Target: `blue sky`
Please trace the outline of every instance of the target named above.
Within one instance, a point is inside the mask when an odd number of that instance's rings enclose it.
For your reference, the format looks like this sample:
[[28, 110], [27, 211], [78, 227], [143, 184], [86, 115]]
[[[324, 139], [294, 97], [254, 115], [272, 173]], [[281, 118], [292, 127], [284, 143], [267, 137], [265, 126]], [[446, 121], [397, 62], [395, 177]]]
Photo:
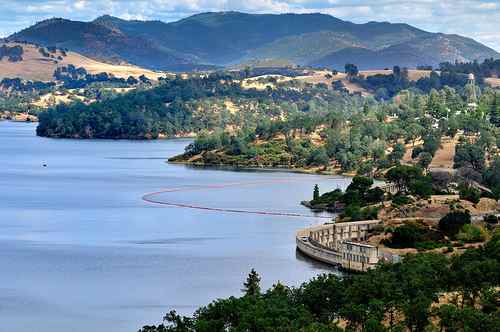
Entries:
[[473, 38], [495, 49], [500, 52], [500, 0], [416, 0], [412, 1], [400, 0], [244, 0], [50, 0], [46, 1], [36, 0], [0, 0], [0, 36], [6, 36], [45, 18], [60, 17], [78, 20], [91, 20], [100, 15], [108, 14], [127, 19], [158, 19], [166, 22], [179, 19], [196, 13], [208, 11], [235, 10], [253, 13], [318, 12], [330, 14], [343, 19], [359, 23], [375, 21], [404, 22], [429, 31], [459, 34]]

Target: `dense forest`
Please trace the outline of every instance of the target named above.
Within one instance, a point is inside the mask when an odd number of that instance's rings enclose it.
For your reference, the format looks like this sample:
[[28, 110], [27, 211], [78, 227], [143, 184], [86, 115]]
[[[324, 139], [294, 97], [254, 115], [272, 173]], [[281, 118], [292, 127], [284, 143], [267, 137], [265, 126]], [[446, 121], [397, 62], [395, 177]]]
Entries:
[[476, 111], [469, 111], [467, 94], [462, 95], [452, 88], [446, 87], [440, 90], [433, 90], [428, 94], [421, 94], [405, 90], [390, 102], [379, 102], [371, 98], [362, 99], [339, 94], [338, 101], [333, 104], [315, 97], [309, 101], [307, 111], [289, 112], [288, 117], [284, 119], [261, 119], [257, 124], [231, 132], [220, 130], [212, 133], [202, 132], [192, 144], [186, 148], [186, 153], [180, 160], [198, 155], [202, 157], [199, 161], [208, 164], [227, 164], [253, 166], [283, 167], [338, 167], [343, 171], [355, 171], [359, 174], [371, 174], [378, 169], [385, 169], [398, 163], [406, 152], [405, 144], [414, 145], [422, 139], [423, 145], [415, 148], [413, 157], [418, 159], [421, 166], [426, 168], [440, 145], [442, 136], [453, 136], [459, 131], [463, 133], [484, 152], [495, 152], [500, 144], [498, 122], [500, 111], [500, 95], [491, 89], [485, 89], [481, 94]]
[[[149, 89], [140, 89], [117, 97], [113, 99], [86, 105], [79, 103], [71, 105], [59, 105], [41, 116], [37, 134], [42, 136], [90, 138], [157, 138], [160, 134], [171, 136], [188, 132], [198, 132], [205, 129], [225, 128], [229, 125], [240, 127], [256, 123], [259, 118], [273, 118], [291, 110], [307, 111], [310, 100], [317, 98], [333, 101], [333, 99], [344, 100], [336, 94], [332, 94], [327, 90], [314, 88], [303, 91], [282, 88], [259, 91], [252, 89], [245, 89], [229, 75], [216, 73], [210, 75], [183, 79], [178, 77], [162, 79], [160, 86]], [[223, 102], [226, 98], [242, 107], [237, 113], [218, 109], [215, 104]], [[345, 103], [351, 103], [346, 98]]]
[[482, 247], [467, 249], [462, 255], [455, 255], [450, 258], [443, 254], [433, 253], [423, 253], [405, 256], [402, 262], [393, 264], [380, 264], [377, 268], [362, 274], [348, 275], [341, 278], [330, 274], [320, 275], [298, 287], [290, 287], [278, 282], [268, 290], [262, 291], [260, 287], [260, 276], [252, 270], [243, 286], [243, 296], [220, 299], [198, 309], [192, 317], [184, 317], [171, 310], [164, 318], [164, 323], [157, 326], [144, 326], [139, 332], [270, 331], [340, 331], [412, 331], [416, 332], [431, 331], [455, 332], [462, 331], [481, 331], [500, 332], [500, 234], [497, 234]]

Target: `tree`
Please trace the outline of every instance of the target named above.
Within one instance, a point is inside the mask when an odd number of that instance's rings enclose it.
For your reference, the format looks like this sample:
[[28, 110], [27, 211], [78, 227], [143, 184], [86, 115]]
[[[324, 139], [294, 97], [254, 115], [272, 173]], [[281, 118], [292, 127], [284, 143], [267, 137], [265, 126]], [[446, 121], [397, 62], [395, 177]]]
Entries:
[[394, 183], [397, 187], [399, 192], [403, 193], [408, 191], [409, 186], [411, 182], [418, 179], [422, 177], [422, 169], [418, 167], [405, 165], [400, 165], [392, 168], [388, 171], [386, 176], [388, 181]]
[[441, 138], [439, 134], [429, 134], [423, 137], [424, 142], [423, 145], [423, 150], [428, 153], [432, 156], [434, 156], [436, 152], [440, 147], [441, 143]]
[[329, 163], [329, 159], [327, 154], [324, 148], [323, 147], [319, 147], [312, 150], [308, 158], [307, 162], [309, 165], [318, 166], [327, 166]]
[[453, 237], [460, 231], [465, 224], [471, 224], [471, 217], [469, 211], [452, 211], [440, 219], [438, 226], [441, 231], [447, 235]]
[[252, 268], [251, 272], [249, 274], [242, 290], [245, 294], [247, 296], [256, 296], [260, 295], [260, 281], [261, 279], [257, 272]]
[[355, 176], [352, 180], [352, 181], [346, 189], [346, 192], [352, 191], [356, 191], [360, 194], [363, 195], [373, 184], [373, 179], [368, 177], [360, 176]]
[[320, 193], [318, 184], [315, 184], [313, 192], [313, 200], [318, 200], [320, 196]]
[[455, 154], [454, 159], [454, 168], [468, 167], [480, 172], [482, 172], [485, 166], [485, 152], [479, 146], [475, 144], [466, 143], [457, 145]]
[[433, 158], [433, 156], [428, 152], [423, 152], [419, 154], [418, 165], [424, 169], [427, 169], [431, 163]]
[[484, 174], [483, 173], [484, 180], [489, 187], [491, 188], [495, 188], [500, 187], [500, 157], [498, 157], [494, 159], [494, 160]]
[[490, 106], [490, 122], [494, 124], [496, 127], [500, 127], [500, 93], [496, 92], [495, 93]]
[[357, 66], [353, 64], [347, 63], [349, 64], [345, 64], [345, 73], [346, 73], [348, 77], [354, 77], [358, 75], [359, 71]]
[[452, 180], [452, 177], [450, 173], [446, 171], [431, 171], [430, 175], [432, 179], [432, 184], [435, 191], [442, 192], [442, 191], [446, 192], [449, 190], [449, 186]]
[[399, 162], [403, 157], [405, 153], [406, 149], [403, 143], [396, 143], [394, 147], [392, 152], [390, 153], [389, 158], [390, 161], [395, 164]]
[[465, 184], [460, 186], [459, 195], [461, 199], [467, 200], [475, 204], [479, 203], [481, 196], [481, 191], [473, 187]]

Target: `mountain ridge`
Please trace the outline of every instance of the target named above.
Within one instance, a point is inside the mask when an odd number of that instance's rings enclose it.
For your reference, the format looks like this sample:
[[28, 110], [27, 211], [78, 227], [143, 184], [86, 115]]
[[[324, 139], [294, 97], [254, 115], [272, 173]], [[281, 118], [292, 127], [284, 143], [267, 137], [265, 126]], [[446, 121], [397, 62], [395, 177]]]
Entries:
[[206, 12], [187, 17], [174, 22], [127, 20], [104, 14], [91, 21], [85, 22], [56, 18], [39, 22], [8, 37], [7, 40], [35, 42], [45, 46], [53, 45], [74, 50], [87, 56], [109, 61], [124, 61], [148, 68], [165, 70], [188, 69], [207, 69], [255, 60], [272, 58], [288, 60], [298, 65], [311, 65], [342, 69], [345, 63], [355, 63], [362, 69], [380, 69], [397, 65], [411, 67], [422, 65], [437, 65], [441, 62], [469, 61], [500, 57], [498, 52], [470, 38], [457, 35], [428, 32], [404, 23], [370, 22], [360, 24], [342, 20], [333, 16], [319, 13], [299, 14], [251, 14], [239, 12]]

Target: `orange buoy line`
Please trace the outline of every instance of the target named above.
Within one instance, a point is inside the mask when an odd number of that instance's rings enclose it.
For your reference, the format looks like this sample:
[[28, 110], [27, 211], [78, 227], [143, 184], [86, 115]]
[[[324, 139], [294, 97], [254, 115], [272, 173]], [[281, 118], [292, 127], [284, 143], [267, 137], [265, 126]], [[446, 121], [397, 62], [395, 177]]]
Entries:
[[201, 186], [190, 187], [168, 188], [153, 192], [147, 193], [142, 196], [143, 201], [154, 204], [184, 208], [212, 211], [234, 213], [254, 214], [261, 215], [278, 216], [293, 217], [312, 218], [333, 219], [329, 216], [320, 216], [309, 214], [292, 213], [260, 210], [250, 210], [226, 208], [210, 207], [198, 205], [170, 202], [157, 199], [155, 196], [166, 193], [183, 192], [208, 189], [210, 190], [238, 186], [254, 185], [284, 182], [290, 182], [290, 180], [269, 180], [267, 181], [243, 182], [238, 182], [222, 184], [216, 184]]

